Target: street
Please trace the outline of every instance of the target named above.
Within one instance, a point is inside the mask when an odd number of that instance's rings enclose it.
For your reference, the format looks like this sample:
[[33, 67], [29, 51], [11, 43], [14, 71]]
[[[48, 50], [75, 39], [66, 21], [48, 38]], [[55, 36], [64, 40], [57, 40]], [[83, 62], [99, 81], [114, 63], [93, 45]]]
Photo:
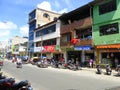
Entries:
[[36, 66], [29, 64], [27, 64], [23, 65], [23, 68], [16, 68], [16, 64], [11, 62], [7, 60], [5, 60], [4, 65], [2, 68], [2, 70], [8, 77], [12, 77], [16, 78], [17, 81], [24, 80], [28, 80], [30, 81], [32, 85], [34, 90], [105, 90], [105, 88], [109, 88], [113, 87], [120, 86], [120, 77], [111, 76], [103, 75], [105, 74], [99, 75], [98, 75], [93, 71], [89, 71], [84, 69], [79, 71], [75, 71], [60, 69], [55, 69], [50, 67], [48, 68], [39, 68]]

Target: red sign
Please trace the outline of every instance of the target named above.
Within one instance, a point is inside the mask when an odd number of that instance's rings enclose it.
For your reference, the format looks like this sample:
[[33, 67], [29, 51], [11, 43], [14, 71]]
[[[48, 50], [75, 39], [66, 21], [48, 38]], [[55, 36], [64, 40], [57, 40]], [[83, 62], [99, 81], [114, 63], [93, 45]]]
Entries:
[[50, 45], [52, 46], [43, 46], [43, 48], [42, 52], [55, 52], [55, 45]]

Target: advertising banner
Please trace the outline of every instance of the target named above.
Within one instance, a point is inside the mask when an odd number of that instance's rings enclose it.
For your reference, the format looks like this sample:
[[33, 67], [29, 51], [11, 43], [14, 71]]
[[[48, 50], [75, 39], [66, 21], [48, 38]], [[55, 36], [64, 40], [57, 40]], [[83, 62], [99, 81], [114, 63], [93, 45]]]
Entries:
[[55, 52], [56, 50], [56, 49], [55, 45], [50, 45], [52, 46], [43, 46], [43, 48], [42, 52]]

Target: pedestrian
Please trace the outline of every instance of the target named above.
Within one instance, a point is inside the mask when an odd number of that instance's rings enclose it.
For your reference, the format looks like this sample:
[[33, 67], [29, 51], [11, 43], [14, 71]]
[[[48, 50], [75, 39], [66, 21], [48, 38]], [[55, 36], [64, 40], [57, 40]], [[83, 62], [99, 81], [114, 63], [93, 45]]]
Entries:
[[93, 68], [93, 59], [90, 58], [89, 63], [90, 68]]

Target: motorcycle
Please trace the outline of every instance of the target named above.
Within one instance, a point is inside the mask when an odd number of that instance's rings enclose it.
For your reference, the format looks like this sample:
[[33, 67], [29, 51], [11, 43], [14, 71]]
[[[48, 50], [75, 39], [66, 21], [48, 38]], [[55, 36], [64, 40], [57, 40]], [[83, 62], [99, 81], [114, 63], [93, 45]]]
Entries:
[[21, 59], [18, 58], [17, 63], [16, 61], [17, 66], [15, 67], [19, 68], [22, 68], [22, 63]]
[[15, 83], [15, 79], [13, 78], [8, 78], [6, 79], [1, 79], [0, 82], [0, 90], [14, 90], [12, 89], [11, 88], [14, 83]]
[[120, 65], [117, 65], [116, 69], [114, 70], [118, 72], [117, 75], [120, 76]]
[[13, 78], [9, 78], [5, 79], [1, 79], [0, 82], [0, 90], [33, 90], [32, 86], [31, 85], [28, 81], [28, 80], [21, 81], [17, 83], [15, 83], [15, 79]]
[[111, 75], [112, 71], [111, 67], [109, 66], [111, 65], [107, 65], [106, 68], [106, 73], [107, 75]]
[[22, 68], [22, 63], [18, 62], [20, 63], [15, 63], [18, 65], [15, 67], [19, 68]]
[[25, 81], [21, 81], [17, 83], [14, 83], [12, 87], [12, 90], [33, 90], [32, 86], [31, 85], [28, 81], [29, 80], [23, 80]]
[[97, 68], [97, 72], [95, 73], [99, 74], [102, 74], [102, 70], [100, 65], [96, 65], [98, 66], [95, 68]]

